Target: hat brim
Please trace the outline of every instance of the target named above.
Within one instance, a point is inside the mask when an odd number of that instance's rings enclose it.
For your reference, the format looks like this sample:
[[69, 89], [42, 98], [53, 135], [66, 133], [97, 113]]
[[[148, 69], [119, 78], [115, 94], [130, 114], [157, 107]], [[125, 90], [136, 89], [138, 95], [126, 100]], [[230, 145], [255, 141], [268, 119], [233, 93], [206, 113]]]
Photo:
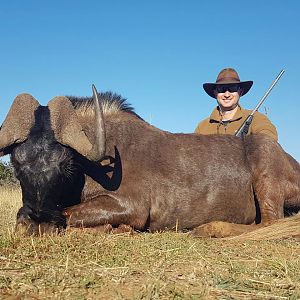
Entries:
[[204, 83], [203, 86], [204, 89], [207, 94], [213, 98], [217, 98], [215, 96], [215, 92], [214, 92], [217, 86], [222, 86], [222, 85], [226, 86], [235, 85], [239, 85], [243, 92], [242, 96], [243, 96], [249, 91], [253, 84], [253, 81], [243, 81], [245, 82], [240, 82], [232, 83], [234, 82], [228, 83]]

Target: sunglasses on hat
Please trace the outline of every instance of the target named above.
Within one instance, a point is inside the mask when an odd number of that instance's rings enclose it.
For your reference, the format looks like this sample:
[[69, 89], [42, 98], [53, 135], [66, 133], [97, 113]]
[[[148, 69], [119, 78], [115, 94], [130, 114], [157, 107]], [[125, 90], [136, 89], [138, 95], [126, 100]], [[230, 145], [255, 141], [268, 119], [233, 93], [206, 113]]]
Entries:
[[242, 89], [238, 86], [240, 85], [220, 85], [216, 87], [215, 91], [218, 93], [226, 93], [224, 92], [229, 91], [231, 93], [240, 91]]

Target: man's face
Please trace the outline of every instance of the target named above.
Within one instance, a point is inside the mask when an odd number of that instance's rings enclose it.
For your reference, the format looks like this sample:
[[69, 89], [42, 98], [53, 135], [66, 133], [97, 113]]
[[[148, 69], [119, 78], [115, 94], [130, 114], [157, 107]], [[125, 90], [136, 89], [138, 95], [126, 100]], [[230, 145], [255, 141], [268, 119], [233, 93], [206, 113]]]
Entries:
[[221, 110], [226, 111], [228, 111], [233, 109], [237, 106], [240, 96], [240, 91], [238, 87], [230, 86], [228, 88], [223, 86], [222, 88], [217, 88], [215, 91], [216, 98]]

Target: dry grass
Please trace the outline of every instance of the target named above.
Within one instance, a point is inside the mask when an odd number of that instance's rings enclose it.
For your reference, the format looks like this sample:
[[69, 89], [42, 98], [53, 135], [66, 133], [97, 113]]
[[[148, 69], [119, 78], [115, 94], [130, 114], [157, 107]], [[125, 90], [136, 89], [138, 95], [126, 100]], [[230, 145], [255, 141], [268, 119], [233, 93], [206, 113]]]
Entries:
[[300, 299], [300, 242], [296, 239], [269, 241], [230, 241], [192, 238], [182, 233], [167, 232], [152, 234], [145, 233], [132, 235], [128, 234], [113, 235], [103, 234], [87, 230], [70, 230], [60, 236], [36, 237], [22, 237], [11, 233], [10, 228], [14, 225], [16, 211], [20, 204], [20, 194], [15, 191], [0, 191], [1, 199], [0, 210], [2, 215], [1, 222], [0, 255], [0, 299]]
[[13, 229], [15, 225], [16, 215], [18, 210], [21, 206], [21, 190], [14, 187], [6, 187], [0, 186], [0, 215], [1, 213], [0, 222], [0, 235], [6, 234], [13, 231]]

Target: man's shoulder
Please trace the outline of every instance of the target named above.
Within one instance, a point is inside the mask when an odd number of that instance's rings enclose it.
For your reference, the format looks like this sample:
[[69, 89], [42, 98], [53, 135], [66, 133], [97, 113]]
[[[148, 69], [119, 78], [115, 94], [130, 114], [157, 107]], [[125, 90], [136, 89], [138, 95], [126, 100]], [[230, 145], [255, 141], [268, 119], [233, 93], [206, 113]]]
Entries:
[[209, 122], [211, 118], [209, 117], [208, 117], [204, 119], [199, 122], [199, 126], [201, 124], [204, 124], [209, 123]]
[[195, 130], [195, 133], [202, 133], [204, 128], [206, 128], [209, 123], [210, 119], [210, 117], [208, 117], [204, 119], [199, 122]]
[[268, 117], [268, 116], [262, 113], [257, 111], [256, 113], [255, 111], [254, 117], [257, 121], [261, 120], [262, 121], [267, 121], [271, 122]]
[[209, 117], [206, 118], [200, 121], [197, 126], [195, 130], [195, 133], [202, 134], [206, 134], [211, 133], [211, 120], [218, 120], [219, 118], [219, 111], [217, 107], [212, 111], [212, 112]]
[[251, 132], [253, 133], [257, 133], [269, 135], [271, 137], [276, 140], [278, 140], [278, 134], [275, 126], [268, 117], [264, 114], [257, 111], [254, 115], [252, 124], [251, 125]]
[[[269, 118], [264, 114], [258, 111], [257, 110], [254, 114], [253, 118], [257, 120], [268, 120]], [[245, 116], [247, 116], [251, 114], [253, 110], [245, 109], [246, 108], [241, 108], [242, 114]]]

